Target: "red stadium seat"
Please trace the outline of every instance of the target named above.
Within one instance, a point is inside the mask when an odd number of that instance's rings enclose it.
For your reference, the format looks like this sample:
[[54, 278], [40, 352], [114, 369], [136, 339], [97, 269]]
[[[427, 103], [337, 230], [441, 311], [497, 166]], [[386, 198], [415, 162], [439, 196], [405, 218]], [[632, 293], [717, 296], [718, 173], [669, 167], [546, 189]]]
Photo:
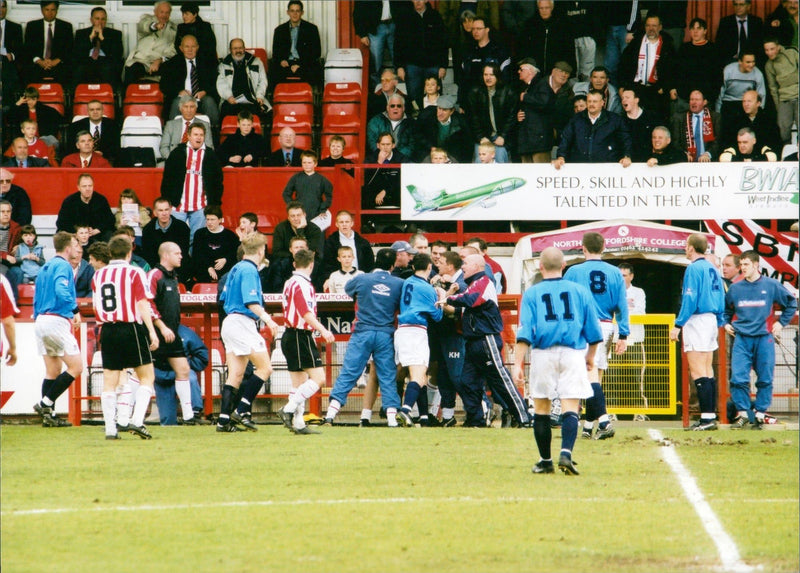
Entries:
[[307, 115], [284, 115], [274, 114], [272, 128], [272, 133], [275, 134], [285, 127], [291, 127], [297, 134], [304, 133], [311, 134], [312, 130], [312, 117]]
[[313, 92], [310, 84], [302, 82], [283, 83], [276, 85], [273, 94], [273, 106], [277, 103], [299, 102], [304, 103], [313, 103]]
[[179, 294], [184, 294], [187, 292], [186, 288], [184, 284], [179, 282], [178, 284], [178, 288]]
[[340, 114], [338, 115], [331, 115], [323, 117], [323, 133], [360, 133], [361, 124], [359, 116], [356, 115]]
[[273, 233], [274, 229], [280, 221], [280, 220], [276, 217], [261, 213], [259, 213], [257, 226], [258, 230], [262, 232], [270, 235]]
[[63, 87], [57, 83], [33, 83], [28, 85], [28, 87], [35, 87], [39, 92], [39, 101], [44, 104], [54, 109], [64, 116], [65, 112], [65, 100]]
[[143, 115], [161, 117], [163, 108], [163, 96], [157, 83], [150, 83], [146, 84], [132, 84], [128, 86], [123, 102], [123, 117]]
[[103, 105], [103, 115], [110, 119], [114, 119], [116, 111], [116, 103], [113, 89], [110, 84], [80, 84], [76, 87], [73, 99], [72, 115], [88, 116], [88, 102], [94, 100], [99, 100]]
[[[225, 116], [222, 121], [220, 134], [221, 138], [221, 143], [228, 136], [236, 133], [238, 126], [238, 121], [236, 116]], [[263, 134], [263, 130], [260, 119], [257, 115], [253, 115], [253, 129], [256, 133]]]
[[35, 284], [19, 284], [18, 287], [18, 298], [17, 303], [20, 304], [23, 300], [26, 303], [32, 303], [35, 291]]
[[323, 96], [323, 103], [340, 102], [361, 102], [361, 88], [359, 84], [355, 83], [330, 83], [325, 85]]
[[196, 283], [192, 288], [192, 294], [217, 294], [217, 283]]
[[352, 115], [358, 117], [360, 116], [361, 105], [357, 102], [324, 102], [322, 106], [322, 111], [323, 121], [327, 116], [336, 115]]
[[268, 60], [267, 51], [263, 48], [247, 48], [244, 50], [255, 56], [261, 60], [264, 65], [265, 71], [268, 71]]
[[273, 116], [284, 116], [293, 115], [313, 117], [314, 111], [314, 107], [312, 103], [298, 102], [275, 102], [273, 105]]

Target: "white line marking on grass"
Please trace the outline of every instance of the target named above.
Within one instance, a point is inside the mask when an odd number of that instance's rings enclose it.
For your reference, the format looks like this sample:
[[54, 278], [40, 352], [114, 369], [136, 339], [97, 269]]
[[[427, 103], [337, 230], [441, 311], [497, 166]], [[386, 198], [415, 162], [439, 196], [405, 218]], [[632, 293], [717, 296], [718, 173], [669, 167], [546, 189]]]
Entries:
[[[668, 444], [661, 448], [662, 456], [676, 476], [686, 496], [698, 515], [704, 528], [707, 532], [716, 546], [721, 559], [724, 571], [743, 573], [753, 571], [753, 568], [742, 561], [737, 546], [731, 537], [727, 534], [718, 518], [704, 497], [694, 478], [686, 468], [672, 445]], [[655, 442], [662, 442], [664, 438], [660, 431], [649, 428], [648, 433]]]

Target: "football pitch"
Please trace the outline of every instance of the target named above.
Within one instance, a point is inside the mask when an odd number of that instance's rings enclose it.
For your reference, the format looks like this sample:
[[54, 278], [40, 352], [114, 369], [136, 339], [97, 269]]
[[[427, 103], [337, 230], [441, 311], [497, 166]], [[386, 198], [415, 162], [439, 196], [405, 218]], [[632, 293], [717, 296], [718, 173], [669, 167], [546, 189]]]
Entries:
[[[212, 427], [150, 427], [155, 439], [146, 442], [128, 434], [120, 441], [104, 441], [102, 426], [56, 429], [4, 424], [0, 430], [2, 452], [1, 563], [3, 573], [52, 571], [117, 572], [233, 571], [238, 572], [528, 572], [799, 571], [798, 431], [781, 430], [692, 433], [662, 426], [657, 430], [631, 425], [619, 428], [615, 439], [605, 441], [578, 440], [574, 454], [581, 476], [533, 475], [530, 467], [539, 459], [531, 430], [516, 429], [323, 427], [318, 436], [295, 436], [277, 424], [260, 426], [257, 433], [217, 434]], [[561, 433], [555, 429], [553, 444], [556, 457]]]

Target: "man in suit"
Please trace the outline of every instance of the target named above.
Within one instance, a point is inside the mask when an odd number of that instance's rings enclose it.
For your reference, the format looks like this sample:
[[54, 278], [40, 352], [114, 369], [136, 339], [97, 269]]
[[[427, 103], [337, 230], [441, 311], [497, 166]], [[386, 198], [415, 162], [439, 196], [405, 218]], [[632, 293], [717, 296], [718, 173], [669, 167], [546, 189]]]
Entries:
[[4, 168], [0, 170], [0, 201], [6, 201], [11, 204], [13, 214], [12, 219], [19, 225], [27, 225], [31, 224], [32, 216], [32, 211], [30, 199], [25, 189], [12, 183], [15, 176], [13, 172]]
[[116, 90], [120, 85], [123, 60], [122, 32], [106, 27], [107, 21], [107, 11], [101, 7], [94, 7], [91, 12], [91, 26], [77, 30], [75, 34], [75, 61], [74, 84], [89, 83], [104, 83], [111, 84]]
[[718, 52], [724, 65], [738, 60], [744, 50], [756, 54], [758, 67], [763, 69], [766, 59], [763, 49], [764, 28], [762, 19], [750, 14], [751, 0], [732, 0], [734, 13], [720, 19], [715, 39]]
[[199, 14], [199, 4], [196, 2], [184, 2], [180, 8], [183, 22], [178, 24], [175, 42], [175, 49], [179, 50], [180, 45], [184, 36], [189, 35], [194, 36], [199, 45], [199, 53], [201, 57], [207, 61], [213, 62], [216, 65], [218, 59], [217, 54], [217, 40], [212, 25], [208, 22], [202, 19]]
[[92, 168], [111, 167], [111, 164], [101, 155], [94, 151], [94, 141], [91, 134], [87, 131], [82, 131], [77, 133], [75, 142], [78, 152], [70, 154], [64, 157], [61, 164], [62, 167], [66, 167], [81, 168], [85, 169]]
[[161, 65], [176, 54], [174, 43], [177, 31], [177, 25], [169, 20], [173, 6], [168, 2], [162, 1], [156, 3], [153, 14], [143, 15], [137, 25], [137, 35], [138, 41], [135, 49], [131, 50], [125, 64], [124, 80], [126, 84], [133, 83], [147, 76], [159, 76]]
[[48, 159], [33, 157], [28, 155], [28, 144], [24, 137], [19, 137], [13, 140], [12, 145], [13, 156], [9, 157], [3, 157], [2, 165], [8, 167], [28, 168], [31, 167], [49, 167]]
[[[160, 151], [162, 158], [166, 159], [175, 148], [188, 141], [188, 127], [193, 123], [200, 123], [206, 126], [206, 133], [210, 133], [210, 125], [205, 121], [196, 117], [198, 106], [196, 100], [190, 95], [185, 95], [180, 97], [180, 101], [179, 108], [181, 116], [165, 123], [160, 146]], [[208, 147], [214, 147], [210, 136], [205, 143]]]
[[97, 100], [92, 100], [87, 104], [88, 116], [72, 123], [69, 128], [67, 141], [76, 141], [78, 132], [85, 131], [90, 133], [94, 141], [94, 150], [112, 164], [119, 150], [120, 133], [116, 121], [103, 117], [103, 104]]
[[56, 18], [59, 7], [59, 2], [41, 2], [40, 7], [43, 18], [29, 22], [26, 27], [25, 34], [26, 70], [26, 79], [28, 83], [52, 80], [63, 85], [68, 85], [71, 72], [71, 61], [73, 50], [73, 29], [70, 23]]
[[3, 112], [7, 113], [11, 102], [15, 101], [17, 93], [20, 87], [20, 82], [18, 65], [24, 59], [23, 52], [23, 34], [21, 25], [6, 19], [7, 7], [7, 0], [0, 0], [0, 58], [2, 74], [2, 90]]
[[181, 41], [178, 54], [163, 65], [161, 69], [160, 89], [164, 95], [164, 100], [168, 107], [167, 118], [174, 118], [179, 112], [179, 97], [188, 95], [196, 99], [200, 112], [208, 116], [212, 127], [216, 128], [219, 123], [218, 95], [216, 88], [216, 62], [207, 60], [202, 54], [198, 54], [199, 46], [196, 38], [191, 35], [185, 35]]
[[671, 140], [676, 147], [687, 154], [689, 162], [709, 162], [718, 160], [720, 151], [718, 141], [721, 135], [720, 114], [708, 108], [708, 102], [701, 90], [693, 90], [689, 96], [689, 110], [685, 112], [679, 112], [673, 115], [671, 126]]
[[273, 85], [285, 81], [287, 77], [298, 77], [303, 81], [316, 86], [321, 86], [321, 71], [320, 67], [321, 47], [319, 32], [317, 26], [302, 19], [303, 13], [303, 3], [299, 0], [289, 0], [287, 10], [289, 21], [276, 27], [273, 34], [272, 57], [275, 64], [270, 66], [270, 70], [274, 75]]
[[304, 150], [295, 147], [296, 133], [291, 127], [284, 127], [280, 132], [278, 136], [280, 147], [269, 155], [267, 159], [266, 166], [273, 167], [280, 167], [284, 166], [301, 167], [301, 160], [300, 155]]

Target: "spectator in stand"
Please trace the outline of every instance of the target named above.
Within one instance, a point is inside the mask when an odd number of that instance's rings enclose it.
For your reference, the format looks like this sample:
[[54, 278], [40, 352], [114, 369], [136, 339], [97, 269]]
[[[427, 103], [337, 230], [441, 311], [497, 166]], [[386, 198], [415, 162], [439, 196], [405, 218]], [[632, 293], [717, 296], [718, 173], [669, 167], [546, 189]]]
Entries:
[[[337, 267], [325, 280], [322, 290], [327, 293], [340, 294], [345, 294], [345, 286], [352, 278], [365, 273], [353, 266], [354, 256], [354, 252], [352, 248], [348, 246], [342, 246], [338, 248], [336, 257]], [[336, 343], [343, 346], [342, 350], [346, 349], [346, 344]]]
[[296, 235], [307, 240], [307, 248], [322, 256], [323, 234], [318, 226], [308, 220], [302, 202], [292, 201], [286, 205], [287, 219], [277, 224], [273, 234], [273, 254], [272, 259], [289, 256], [290, 239]]
[[304, 11], [303, 4], [300, 0], [289, 0], [287, 8], [287, 14], [290, 20], [275, 28], [273, 35], [272, 53], [273, 65], [269, 66], [274, 78], [273, 85], [283, 82], [290, 77], [299, 77], [301, 81], [306, 82], [316, 87], [321, 86], [321, 45], [319, 31], [316, 25], [302, 19]]
[[239, 219], [239, 224], [235, 231], [240, 242], [248, 235], [256, 231], [257, 231], [258, 217], [255, 213], [247, 212], [241, 215]]
[[[118, 209], [115, 214], [116, 224], [117, 228], [122, 225], [129, 226], [134, 230], [134, 235], [135, 247], [141, 247], [142, 243], [142, 228], [150, 222], [151, 218], [149, 210], [142, 203], [133, 189], [127, 188], [120, 193]], [[132, 205], [135, 207], [124, 207], [124, 205]]]
[[389, 98], [384, 112], [374, 116], [369, 121], [367, 127], [367, 141], [366, 148], [368, 154], [377, 147], [380, 136], [384, 133], [390, 133], [397, 151], [407, 158], [416, 158], [416, 151], [417, 131], [415, 123], [406, 113], [406, 107], [405, 100], [402, 95], [396, 94]]
[[432, 148], [430, 153], [429, 162], [433, 164], [449, 164], [454, 162], [449, 156], [446, 150], [439, 148]]
[[177, 25], [176, 34], [174, 44], [176, 51], [180, 49], [183, 38], [188, 35], [194, 36], [199, 46], [198, 54], [205, 61], [212, 62], [216, 65], [218, 61], [217, 52], [217, 40], [212, 25], [208, 22], [204, 21], [199, 14], [199, 4], [196, 2], [185, 2], [180, 7], [183, 23]]
[[631, 163], [632, 146], [630, 132], [621, 117], [603, 109], [603, 93], [592, 89], [587, 96], [587, 110], [574, 116], [566, 126], [553, 164], [558, 170], [566, 163], [601, 163], [618, 162], [624, 167], [628, 167]]
[[587, 81], [596, 64], [596, 37], [599, 37], [598, 14], [595, 2], [571, 0], [564, 3], [563, 16], [574, 38], [574, 45], [576, 56], [576, 77], [578, 81]]
[[119, 150], [120, 132], [116, 121], [103, 116], [103, 104], [97, 100], [92, 100], [87, 105], [88, 116], [72, 123], [69, 127], [67, 141], [77, 141], [78, 132], [87, 131], [92, 135], [94, 143], [94, 151], [112, 164]]
[[512, 53], [516, 56], [527, 32], [526, 23], [538, 13], [536, 2], [529, 0], [507, 0], [502, 3], [501, 10], [501, 26], [497, 29], [504, 33], [512, 49]]
[[473, 163], [488, 164], [493, 164], [498, 163], [496, 160], [496, 146], [492, 143], [488, 141], [478, 144], [477, 159]]
[[11, 285], [15, 296], [18, 292], [18, 285], [23, 281], [23, 274], [16, 257], [12, 253], [14, 249], [21, 241], [21, 226], [14, 221], [12, 217], [12, 206], [8, 201], [0, 200], [0, 273], [6, 277]]
[[695, 89], [701, 90], [704, 94], [708, 94], [712, 108], [719, 91], [722, 78], [722, 66], [717, 45], [707, 39], [708, 29], [706, 21], [701, 18], [694, 18], [690, 21], [689, 28], [690, 41], [681, 44], [678, 50], [676, 62], [676, 97], [671, 98], [676, 102], [679, 111], [683, 111], [688, 105], [689, 94]]
[[[362, 205], [365, 209], [398, 207], [400, 203], [400, 169], [396, 167], [368, 169], [365, 172], [365, 183], [362, 195]], [[390, 132], [384, 132], [377, 139], [376, 148], [367, 154], [366, 164], [397, 164], [408, 163], [411, 161], [403, 153], [395, 149], [395, 138]]]
[[741, 59], [743, 53], [758, 54], [758, 65], [762, 68], [765, 59], [763, 52], [764, 25], [761, 18], [750, 14], [751, 0], [732, 0], [733, 13], [720, 19], [715, 38], [723, 64], [727, 64]]
[[392, 68], [386, 68], [381, 72], [379, 84], [375, 88], [374, 92], [369, 94], [367, 102], [367, 117], [371, 118], [376, 115], [381, 113], [386, 109], [390, 98], [396, 94], [401, 96], [405, 99], [406, 95], [397, 88], [398, 80], [396, 73]]
[[517, 55], [523, 57], [533, 57], [543, 74], [549, 74], [556, 62], [565, 61], [574, 69], [576, 65], [575, 50], [573, 31], [569, 27], [569, 23], [560, 12], [555, 10], [555, 4], [553, 0], [537, 0], [537, 14], [525, 24], [527, 34], [523, 41], [522, 45], [518, 46]]
[[370, 49], [370, 60], [372, 69], [370, 75], [370, 85], [378, 84], [379, 74], [385, 63], [385, 52], [388, 52], [389, 66], [393, 66], [394, 56], [395, 18], [404, 7], [403, 2], [385, 0], [378, 2], [371, 0], [355, 0], [352, 17], [356, 34], [360, 37], [361, 44]]
[[651, 155], [653, 128], [660, 123], [655, 115], [639, 106], [638, 88], [631, 88], [622, 90], [621, 96], [622, 106], [624, 110], [623, 120], [627, 125], [631, 134], [632, 146], [632, 154], [631, 159], [633, 163], [646, 162]]
[[206, 127], [200, 123], [193, 123], [189, 128], [189, 138], [186, 145], [179, 145], [169, 156], [165, 164], [161, 187], [161, 195], [167, 197], [175, 208], [174, 216], [186, 222], [189, 226], [191, 234], [190, 241], [196, 231], [203, 227], [205, 220], [203, 209], [210, 205], [221, 205], [224, 188], [222, 167], [213, 149], [206, 147]]
[[436, 75], [430, 75], [425, 78], [423, 86], [423, 106], [421, 110], [416, 107], [416, 102], [412, 102], [415, 117], [419, 116], [421, 112], [428, 108], [435, 108], [439, 97], [442, 96], [443, 88], [441, 80]]
[[[182, 144], [187, 143], [189, 136], [188, 129], [191, 124], [203, 124], [206, 128], [206, 133], [211, 133], [211, 127], [204, 119], [197, 117], [198, 106], [196, 101], [191, 95], [181, 96], [180, 103], [180, 117], [167, 121], [164, 127], [163, 134], [160, 146], [160, 151], [162, 158], [168, 158], [172, 151]], [[206, 146], [213, 148], [213, 138], [208, 137], [205, 142]]]
[[668, 165], [687, 161], [687, 155], [671, 143], [671, 135], [669, 129], [663, 126], [656, 126], [652, 131], [652, 149], [646, 164], [651, 167], [658, 165]]
[[346, 140], [341, 135], [333, 135], [329, 141], [329, 156], [326, 157], [320, 160], [318, 164], [321, 167], [333, 167], [337, 165], [348, 164], [354, 163], [349, 159], [343, 156], [346, 143]]
[[683, 44], [687, 25], [687, 18], [688, 0], [651, 0], [647, 3], [648, 15], [657, 13], [660, 17], [663, 25], [663, 33], [671, 37], [676, 49]]
[[90, 226], [90, 235], [93, 239], [106, 241], [110, 238], [115, 226], [115, 219], [106, 197], [99, 193], [94, 191], [94, 179], [89, 173], [81, 173], [78, 178], [76, 192], [68, 196], [63, 201], [56, 222], [56, 229], [60, 231], [73, 232], [77, 224], [84, 224]]
[[90, 168], [107, 168], [112, 166], [101, 154], [94, 151], [94, 140], [90, 132], [86, 131], [81, 131], [76, 134], [75, 143], [78, 152], [67, 155], [62, 160], [61, 166], [64, 167], [89, 169]]
[[474, 147], [474, 157], [477, 158], [477, 149], [479, 144], [487, 142], [493, 143], [496, 149], [496, 159], [498, 163], [510, 163], [508, 148], [512, 142], [508, 139], [514, 132], [516, 119], [517, 99], [513, 89], [505, 82], [501, 81], [499, 67], [495, 64], [488, 64], [483, 67], [482, 79], [480, 84], [475, 86], [469, 93], [465, 103], [466, 113], [473, 137]]
[[8, 4], [7, 0], [0, 0], [0, 38], [0, 60], [3, 64], [0, 68], [2, 75], [2, 114], [7, 114], [10, 108], [10, 102], [14, 101], [20, 87], [20, 65], [25, 61], [24, 52], [23, 31], [21, 25], [6, 19]]
[[721, 144], [723, 148], [731, 147], [735, 145], [738, 132], [742, 127], [748, 127], [753, 130], [760, 145], [766, 145], [779, 154], [782, 147], [782, 140], [775, 119], [768, 114], [763, 108], [763, 104], [760, 94], [754, 90], [749, 90], [742, 95], [742, 107], [738, 114], [731, 117], [723, 116], [722, 121], [723, 130]]
[[295, 147], [296, 137], [295, 131], [289, 127], [283, 127], [278, 136], [279, 148], [268, 155], [266, 165], [270, 167], [301, 167], [301, 155], [304, 150], [300, 148]]
[[441, 15], [433, 9], [429, 3], [423, 0], [413, 0], [413, 9], [405, 10], [398, 14], [397, 29], [403, 32], [395, 35], [395, 61], [399, 78], [406, 83], [408, 94], [417, 104], [418, 109], [422, 109], [423, 83], [425, 77], [434, 74], [443, 80], [448, 64], [448, 50], [446, 30]]
[[84, 247], [78, 245], [74, 250], [68, 261], [72, 267], [75, 285], [75, 289], [77, 298], [87, 298], [92, 297], [92, 280], [95, 271], [86, 258], [83, 258]]
[[739, 61], [726, 65], [723, 71], [723, 82], [719, 97], [716, 103], [716, 111], [720, 112], [723, 118], [732, 117], [741, 112], [741, 104], [744, 93], [750, 90], [756, 90], [761, 98], [762, 108], [766, 99], [766, 87], [763, 74], [756, 66], [756, 58], [753, 52], [745, 51], [740, 57]]
[[74, 232], [75, 236], [78, 241], [78, 245], [84, 252], [80, 255], [88, 260], [88, 249], [91, 238], [90, 232], [92, 228], [88, 225], [83, 223], [78, 223], [75, 227]]
[[21, 122], [29, 119], [37, 122], [38, 130], [37, 134], [47, 145], [57, 147], [62, 117], [56, 110], [44, 104], [39, 101], [39, 90], [35, 87], [29, 85], [24, 91], [22, 95], [9, 115], [9, 133], [15, 133], [20, 130]]
[[[37, 122], [32, 120], [25, 120], [21, 122], [20, 129], [23, 137], [28, 144], [28, 156], [35, 157], [42, 159], [46, 159], [51, 166], [58, 166], [51, 149], [44, 141], [37, 137], [38, 127]], [[10, 144], [4, 155], [6, 157], [12, 157], [14, 154], [13, 148]], [[51, 155], [53, 156], [51, 162]]]
[[153, 210], [154, 218], [142, 228], [142, 255], [149, 265], [154, 266], [158, 264], [160, 260], [158, 253], [161, 244], [169, 241], [177, 244], [181, 249], [185, 263], [181, 264], [183, 269], [191, 267], [187, 257], [190, 250], [190, 233], [188, 225], [172, 215], [172, 205], [169, 199], [162, 196], [154, 201]]
[[[764, 50], [768, 60], [765, 66], [765, 74], [770, 93], [777, 112], [777, 125], [782, 143], [786, 144], [791, 141], [792, 124], [800, 126], [800, 119], [798, 115], [798, 64], [799, 58], [797, 49], [787, 49], [778, 43], [775, 37], [767, 37], [764, 41]], [[794, 0], [795, 11], [798, 1]]]
[[494, 281], [497, 293], [502, 294], [507, 291], [507, 281], [503, 270], [500, 264], [488, 255], [488, 244], [481, 237], [473, 237], [465, 241], [465, 246], [474, 247], [483, 257], [485, 262], [491, 270], [491, 275], [486, 274]]
[[21, 168], [49, 167], [49, 163], [47, 159], [30, 156], [28, 154], [28, 143], [24, 137], [18, 137], [12, 141], [11, 148], [13, 155], [9, 157], [4, 156], [2, 162], [3, 166]]
[[268, 117], [271, 107], [266, 97], [268, 82], [264, 65], [260, 59], [246, 51], [244, 41], [239, 38], [234, 38], [229, 43], [230, 53], [219, 62], [216, 88], [221, 101], [220, 117], [237, 114], [243, 111], [247, 111], [260, 117], [262, 125], [266, 127]]
[[586, 96], [584, 95], [576, 95], [573, 99], [573, 113], [577, 114], [587, 109]]
[[749, 127], [745, 127], [740, 129], [737, 135], [737, 148], [731, 147], [724, 150], [720, 156], [720, 162], [741, 162], [764, 161], [773, 162], [778, 160], [776, 154], [772, 149], [766, 145], [757, 144], [757, 137], [755, 132]]
[[219, 145], [218, 152], [221, 163], [225, 167], [255, 167], [259, 166], [263, 157], [265, 157], [267, 146], [265, 139], [253, 130], [253, 114], [249, 111], [244, 109], [237, 114], [237, 131], [228, 137]]
[[197, 231], [194, 237], [192, 247], [192, 260], [194, 264], [194, 279], [199, 283], [206, 283], [217, 282], [221, 276], [227, 273], [237, 261], [236, 252], [240, 242], [237, 234], [223, 226], [223, 215], [220, 206], [212, 205], [204, 208], [205, 220], [205, 227]]
[[12, 208], [12, 217], [15, 222], [20, 225], [27, 225], [31, 223], [32, 217], [32, 212], [30, 199], [25, 189], [17, 185], [13, 184], [14, 173], [4, 168], [0, 169], [0, 200], [8, 202]]
[[329, 210], [332, 200], [333, 185], [327, 178], [315, 171], [317, 164], [317, 155], [312, 151], [302, 151], [301, 156], [302, 171], [297, 173], [290, 178], [283, 191], [282, 198], [287, 205], [294, 200], [301, 203], [307, 216], [323, 232], [331, 225], [331, 215]]
[[[134, 243], [136, 237], [134, 229], [127, 225], [119, 225], [115, 230], [112, 238], [123, 235], [127, 237], [131, 241], [133, 250], [131, 254], [130, 264], [140, 268], [145, 272], [149, 272], [151, 268], [145, 259], [136, 252], [137, 246], [135, 242]], [[84, 254], [84, 258], [88, 258], [88, 250]], [[90, 245], [89, 250], [92, 249]]]
[[153, 15], [143, 15], [137, 25], [137, 45], [130, 53], [125, 63], [124, 80], [126, 84], [132, 83], [147, 77], [159, 77], [161, 65], [170, 58], [175, 57], [176, 51], [174, 44], [177, 32], [177, 25], [170, 20], [172, 7], [169, 1], [160, 1], [155, 4]]
[[107, 27], [107, 13], [105, 8], [99, 6], [92, 9], [90, 18], [91, 26], [76, 30], [74, 47], [75, 57], [74, 85], [85, 83], [102, 83], [109, 84], [116, 89], [120, 86], [123, 64], [123, 52], [122, 31]]
[[494, 64], [499, 68], [498, 80], [502, 78], [503, 83], [510, 83], [512, 69], [510, 52], [508, 48], [493, 37], [490, 37], [490, 24], [480, 16], [473, 20], [472, 35], [474, 42], [469, 50], [465, 53], [462, 63], [463, 74], [462, 81], [459, 85], [459, 94], [465, 94], [460, 98], [463, 102], [465, 95], [470, 93], [473, 87], [482, 87], [484, 70], [487, 65]]
[[765, 44], [767, 36], [773, 35], [776, 36], [781, 45], [787, 48], [798, 46], [798, 23], [799, 5], [798, 0], [782, 0], [776, 8], [765, 20]]
[[217, 72], [217, 62], [216, 58], [209, 60], [200, 53], [197, 39], [191, 35], [185, 35], [181, 41], [178, 54], [163, 64], [161, 68], [160, 88], [164, 96], [165, 119], [171, 119], [179, 113], [179, 108], [184, 96], [192, 96], [197, 103], [199, 111], [208, 117], [213, 130], [219, 129], [219, 111], [218, 96], [216, 88]]
[[[453, 78], [458, 88], [459, 93], [464, 92], [463, 81], [463, 69], [458, 63], [462, 62], [466, 53], [470, 51], [474, 43], [472, 35], [472, 29], [476, 15], [475, 10], [478, 9], [477, 2], [472, 2], [463, 4], [458, 0], [437, 1], [436, 8], [442, 18], [447, 34], [447, 44], [450, 48], [453, 65]], [[480, 17], [488, 17], [488, 11], [485, 5], [494, 5], [497, 11], [496, 2], [485, 2], [481, 0], [481, 12], [487, 12]], [[491, 27], [496, 29], [500, 26], [493, 23]], [[430, 74], [437, 78], [439, 74]]]
[[659, 121], [665, 121], [669, 118], [671, 98], [677, 97], [677, 89], [676, 50], [669, 35], [663, 34], [660, 15], [648, 15], [645, 21], [645, 29], [644, 34], [636, 36], [622, 54], [619, 67], [620, 87], [638, 87], [642, 106], [658, 116]]
[[325, 241], [323, 249], [323, 259], [324, 265], [320, 274], [324, 277], [328, 277], [340, 267], [336, 257], [340, 247], [346, 246], [352, 248], [352, 266], [363, 272], [371, 272], [374, 267], [374, 256], [371, 244], [353, 229], [354, 221], [353, 216], [349, 211], [343, 210], [336, 213], [335, 224], [338, 231], [332, 233]]
[[700, 90], [693, 90], [689, 96], [689, 110], [685, 112], [679, 112], [673, 115], [671, 125], [671, 135], [675, 145], [687, 154], [689, 162], [710, 162], [718, 158], [719, 150], [718, 138], [721, 133], [720, 115], [708, 107], [708, 103], [703, 94]]
[[[556, 143], [555, 131], [557, 122], [556, 111], [556, 95], [564, 89], [573, 68], [566, 62], [560, 61], [555, 64], [548, 77], [530, 81], [526, 89], [519, 95], [519, 111], [517, 115], [518, 136], [517, 151], [523, 163], [547, 163], [551, 161], [553, 147]], [[538, 70], [529, 63], [520, 67], [520, 78], [524, 81]]]
[[603, 2], [602, 6], [605, 12], [604, 17], [606, 24], [606, 49], [604, 57], [604, 64], [607, 69], [610, 83], [619, 85], [618, 69], [623, 52], [641, 27], [639, 8], [640, 4], [639, 0], [614, 0]]
[[72, 69], [73, 45], [73, 28], [69, 22], [57, 18], [60, 2], [40, 2], [40, 8], [43, 18], [28, 22], [25, 31], [25, 50], [27, 57], [25, 74], [27, 83], [41, 83], [47, 80], [54, 81], [64, 86], [69, 85]]
[[622, 114], [623, 110], [621, 103], [618, 89], [609, 83], [609, 70], [603, 66], [595, 66], [591, 71], [588, 81], [575, 83], [572, 87], [572, 92], [576, 95], [586, 95], [592, 89], [602, 91], [604, 98], [604, 108], [612, 113]]
[[293, 236], [289, 241], [289, 245], [287, 255], [278, 257], [274, 255], [270, 264], [266, 271], [266, 279], [262, 281], [265, 292], [275, 294], [282, 293], [286, 281], [290, 279], [294, 271], [293, 258], [296, 253], [302, 250], [308, 250], [308, 245], [305, 238], [298, 236]]
[[435, 116], [433, 112], [422, 113], [417, 121], [417, 126], [420, 139], [419, 160], [429, 153], [431, 148], [438, 147], [444, 148], [460, 163], [471, 163], [474, 155], [474, 149], [467, 120], [462, 114], [455, 113], [456, 101], [454, 97], [444, 95], [438, 98]]
[[44, 247], [38, 244], [36, 228], [32, 225], [25, 225], [20, 228], [21, 241], [13, 249], [12, 254], [20, 264], [20, 268], [22, 272], [22, 283], [34, 283], [42, 267], [45, 263], [43, 252]]

